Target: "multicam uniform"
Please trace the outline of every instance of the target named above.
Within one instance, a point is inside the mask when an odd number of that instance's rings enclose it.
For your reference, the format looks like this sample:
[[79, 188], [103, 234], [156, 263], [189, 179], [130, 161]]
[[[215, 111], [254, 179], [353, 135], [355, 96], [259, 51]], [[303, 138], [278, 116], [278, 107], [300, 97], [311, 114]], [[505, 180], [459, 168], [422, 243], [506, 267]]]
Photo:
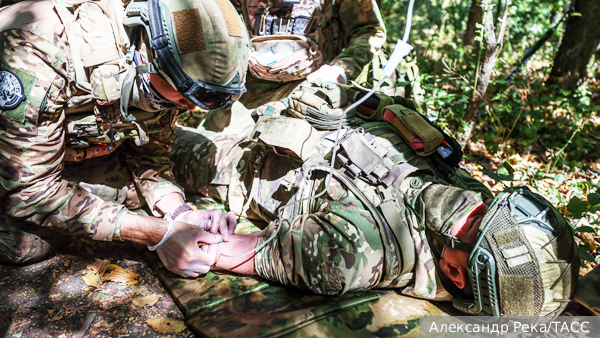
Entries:
[[[120, 240], [121, 221], [129, 209], [140, 209], [143, 199], [156, 216], [155, 203], [169, 193], [184, 193], [174, 182], [169, 158], [173, 122], [180, 108], [157, 109], [161, 103], [152, 102], [152, 94], [146, 91], [141, 77], [137, 77], [137, 89], [131, 97], [136, 103], [130, 106], [127, 120], [116, 107], [121, 94], [118, 75], [130, 39], [118, 24], [116, 13], [123, 10], [121, 1], [87, 2], [79, 6], [79, 21], [83, 34], [78, 40], [82, 45], [78, 53], [72, 47], [73, 40], [63, 21], [68, 20], [65, 7], [60, 18], [52, 1], [23, 2], [0, 9], [0, 67], [5, 74], [11, 73], [20, 78], [26, 99], [15, 108], [0, 110], [0, 261], [25, 262], [42, 257], [50, 248], [48, 227], [57, 228], [72, 234], [89, 236], [97, 240]], [[81, 160], [103, 144], [109, 145], [111, 135], [116, 149], [112, 154], [76, 163], [65, 163], [66, 155], [72, 160]], [[77, 55], [84, 61], [82, 69], [74, 59]], [[81, 81], [81, 76], [87, 80], [87, 85]]]
[[[354, 170], [356, 175], [369, 163], [360, 164], [358, 169], [336, 165], [339, 175], [334, 176], [324, 195], [309, 202], [303, 202], [283, 210], [279, 232], [255, 257], [255, 269], [261, 277], [321, 294], [335, 295], [374, 288], [403, 288], [403, 293], [427, 299], [441, 299], [448, 295], [441, 287], [424, 228], [415, 212], [422, 217], [424, 212], [431, 211], [433, 216], [427, 216], [433, 222], [456, 221], [465, 215], [465, 209], [444, 210], [446, 201], [464, 199], [464, 205], [476, 205], [491, 194], [485, 187], [460, 169], [452, 175], [461, 175], [463, 188], [475, 188], [478, 192], [447, 186], [452, 179], [438, 168], [426, 157], [419, 157], [386, 122], [363, 123], [353, 133], [349, 132], [341, 150], [346, 155], [358, 154], [363, 158], [370, 158], [375, 155], [368, 148], [374, 149], [394, 162], [387, 170], [379, 166], [371, 171], [383, 179], [370, 183], [352, 177], [347, 170]], [[266, 242], [277, 230], [278, 208], [290, 202], [313, 195], [325, 189], [325, 172], [329, 166], [327, 159], [333, 145], [333, 134], [322, 132], [318, 147], [309, 158], [300, 159], [292, 156], [282, 155], [244, 137], [178, 130], [171, 157], [175, 162], [174, 175], [187, 191], [200, 193], [221, 201], [237, 214], [269, 223], [259, 241], [257, 247]], [[416, 256], [413, 270], [402, 272], [404, 252], [395, 238], [394, 229], [391, 225], [392, 218], [409, 229]], [[394, 215], [383, 224], [374, 210], [390, 200], [394, 201]], [[372, 142], [370, 148], [359, 144], [362, 139]], [[386, 196], [391, 190], [394, 197]], [[407, 205], [412, 204], [414, 212]]]
[[[382, 47], [386, 40], [384, 23], [382, 22], [378, 7], [374, 0], [344, 0], [340, 1], [320, 0], [305, 0], [296, 2], [314, 6], [314, 21], [308, 37], [314, 40], [322, 54], [322, 63], [337, 66], [345, 69], [348, 81], [356, 79], [363, 70], [366, 65], [372, 61], [374, 52], [380, 52]], [[297, 80], [283, 83], [264, 80], [255, 77], [249, 72], [246, 83], [247, 91], [239, 100], [246, 108], [253, 109], [266, 103], [276, 101], [289, 95], [303, 80]], [[239, 13], [243, 16], [251, 36], [255, 21], [252, 14], [263, 10], [268, 7], [275, 7], [282, 4], [283, 0], [272, 1], [256, 0], [231, 0]], [[217, 131], [222, 129], [223, 113], [229, 114], [230, 109], [239, 108], [239, 103], [225, 110], [211, 112], [207, 117], [204, 126], [207, 130]], [[295, 0], [288, 3], [296, 3]]]

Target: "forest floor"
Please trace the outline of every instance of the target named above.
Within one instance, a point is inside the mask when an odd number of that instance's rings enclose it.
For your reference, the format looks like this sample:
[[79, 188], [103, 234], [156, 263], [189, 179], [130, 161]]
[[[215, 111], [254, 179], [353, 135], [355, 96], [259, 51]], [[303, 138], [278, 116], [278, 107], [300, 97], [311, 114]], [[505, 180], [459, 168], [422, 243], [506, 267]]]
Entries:
[[[183, 326], [184, 316], [137, 249], [132, 245], [120, 242], [94, 242], [70, 237], [68, 244], [49, 259], [27, 266], [0, 265], [0, 337], [56, 337], [60, 338], [75, 337], [151, 337], [159, 335], [146, 321], [153, 317], [156, 322], [165, 318], [174, 319]], [[111, 278], [120, 282], [106, 280], [97, 287], [89, 286], [84, 277], [91, 274], [90, 268], [104, 259], [119, 267], [112, 270], [124, 273], [126, 278]], [[163, 334], [162, 337], [191, 337], [195, 335], [188, 329], [181, 326], [182, 332]]]

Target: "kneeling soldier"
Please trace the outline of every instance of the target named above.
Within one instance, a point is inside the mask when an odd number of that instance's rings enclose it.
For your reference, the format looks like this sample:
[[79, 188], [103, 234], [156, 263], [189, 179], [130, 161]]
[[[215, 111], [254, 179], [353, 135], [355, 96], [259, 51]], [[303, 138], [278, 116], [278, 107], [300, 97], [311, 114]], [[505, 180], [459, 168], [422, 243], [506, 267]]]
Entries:
[[[58, 239], [56, 228], [72, 235], [91, 237], [96, 240], [130, 240], [156, 249], [168, 269], [185, 276], [196, 276], [209, 270], [215, 256], [199, 249], [196, 242], [221, 242], [235, 226], [235, 218], [225, 219], [219, 212], [193, 210], [185, 203], [183, 191], [174, 181], [169, 157], [175, 119], [181, 111], [198, 106], [207, 109], [227, 108], [244, 92], [249, 43], [243, 23], [229, 2], [208, 0], [132, 1], [125, 7], [122, 1], [24, 1], [0, 8], [0, 262], [27, 264], [45, 257], [57, 245], [66, 241]], [[210, 223], [217, 224], [221, 235], [208, 233]], [[144, 209], [156, 216], [170, 216], [174, 221], [147, 216]]]

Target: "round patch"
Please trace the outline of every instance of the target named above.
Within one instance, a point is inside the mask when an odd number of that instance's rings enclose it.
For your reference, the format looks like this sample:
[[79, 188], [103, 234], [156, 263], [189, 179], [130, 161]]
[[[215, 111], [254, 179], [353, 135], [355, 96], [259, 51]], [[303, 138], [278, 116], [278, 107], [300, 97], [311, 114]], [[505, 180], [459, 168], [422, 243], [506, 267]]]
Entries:
[[24, 94], [24, 88], [22, 83], [19, 77], [14, 73], [10, 71], [6, 70], [0, 70], [0, 109], [7, 110], [14, 109], [26, 98]]
[[421, 188], [423, 185], [423, 179], [420, 177], [413, 177], [411, 180], [410, 185], [412, 188], [417, 189]]

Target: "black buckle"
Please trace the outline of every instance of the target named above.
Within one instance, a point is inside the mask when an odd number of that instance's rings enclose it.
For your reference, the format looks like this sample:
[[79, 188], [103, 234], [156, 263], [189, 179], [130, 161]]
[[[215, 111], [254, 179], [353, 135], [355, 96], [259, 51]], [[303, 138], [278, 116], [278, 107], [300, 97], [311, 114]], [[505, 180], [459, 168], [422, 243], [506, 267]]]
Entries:
[[449, 235], [445, 235], [445, 246], [449, 247], [453, 249], [455, 249], [456, 246], [455, 243], [460, 242], [456, 237], [453, 237]]

